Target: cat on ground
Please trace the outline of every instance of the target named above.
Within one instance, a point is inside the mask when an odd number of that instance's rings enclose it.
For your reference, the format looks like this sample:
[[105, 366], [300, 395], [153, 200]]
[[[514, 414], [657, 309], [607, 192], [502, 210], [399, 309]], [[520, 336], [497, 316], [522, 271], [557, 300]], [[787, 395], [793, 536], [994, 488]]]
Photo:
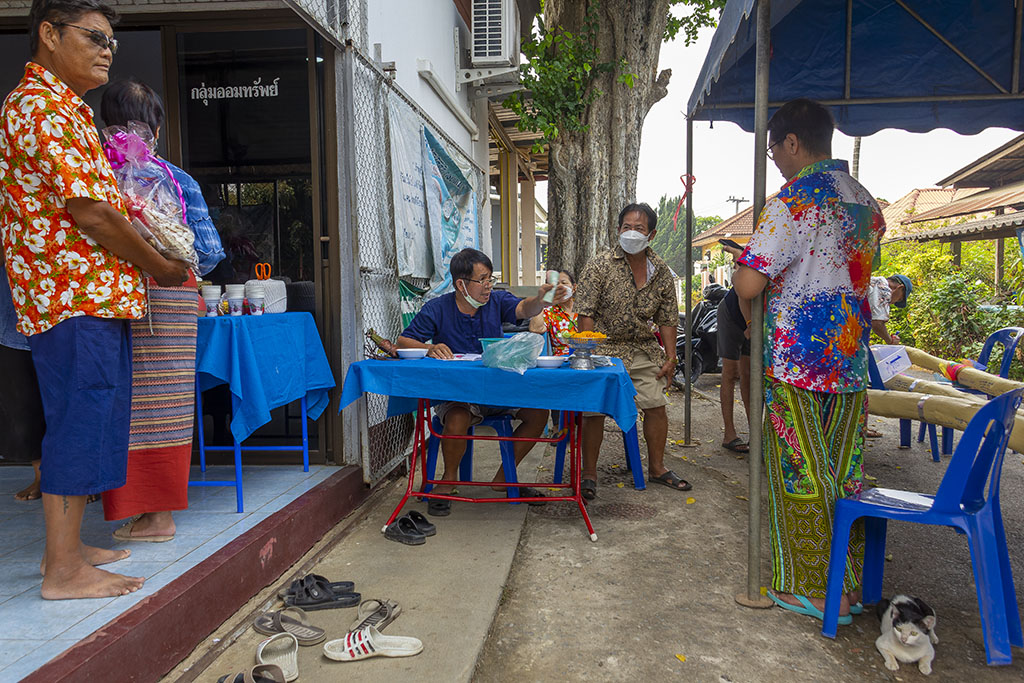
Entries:
[[934, 610], [921, 599], [904, 595], [896, 595], [890, 600], [882, 600], [875, 609], [881, 621], [881, 634], [875, 641], [876, 648], [884, 659], [886, 668], [892, 671], [899, 670], [898, 662], [916, 663], [921, 673], [927, 675], [931, 673], [931, 663], [935, 656], [934, 645], [939, 642], [935, 633], [936, 617]]

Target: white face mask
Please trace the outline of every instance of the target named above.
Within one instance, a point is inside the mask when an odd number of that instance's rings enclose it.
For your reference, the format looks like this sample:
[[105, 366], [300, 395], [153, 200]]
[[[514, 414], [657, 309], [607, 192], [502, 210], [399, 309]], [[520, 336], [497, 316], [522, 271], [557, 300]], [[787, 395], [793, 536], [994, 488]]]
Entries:
[[468, 293], [468, 289], [464, 281], [463, 284], [463, 292], [466, 299], [469, 304], [472, 308], [477, 309], [485, 305], [485, 302], [480, 302], [475, 299]]
[[625, 252], [629, 254], [637, 254], [645, 250], [648, 245], [648, 237], [636, 230], [626, 230], [619, 235], [619, 241], [620, 245]]
[[564, 297], [563, 302], [568, 300], [572, 298], [573, 294], [573, 287], [570, 285], [564, 285], [565, 294]]

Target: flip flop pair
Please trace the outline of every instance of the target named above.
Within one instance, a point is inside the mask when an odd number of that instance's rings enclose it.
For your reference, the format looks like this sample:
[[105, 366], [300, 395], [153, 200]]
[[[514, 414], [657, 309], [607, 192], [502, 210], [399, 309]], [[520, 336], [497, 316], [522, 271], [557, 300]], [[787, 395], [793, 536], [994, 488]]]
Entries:
[[253, 623], [254, 630], [265, 635], [275, 635], [283, 633], [291, 633], [296, 639], [300, 646], [310, 646], [322, 642], [326, 636], [325, 630], [311, 624], [306, 614], [302, 609], [295, 607], [287, 607], [281, 610], [268, 612], [257, 616]]
[[253, 667], [249, 670], [225, 675], [218, 678], [218, 683], [287, 683], [286, 679], [282, 670], [279, 666], [272, 664], [267, 665], [258, 665]]
[[420, 512], [413, 510], [396, 519], [384, 529], [384, 538], [408, 545], [421, 545], [425, 543], [427, 537], [436, 535], [436, 526], [432, 523]]
[[[824, 615], [822, 611], [818, 609], [804, 596], [793, 594], [793, 596], [801, 603], [800, 606], [790, 604], [777, 597], [772, 591], [768, 591], [767, 596], [779, 606], [785, 610], [815, 618], [822, 621], [824, 620]], [[838, 625], [848, 625], [852, 623], [852, 615], [848, 615], [838, 616]]]
[[297, 638], [290, 633], [279, 633], [264, 640], [257, 647], [256, 660], [259, 665], [276, 665], [283, 674], [282, 680], [286, 683], [296, 680], [299, 676], [297, 656], [299, 646]]
[[358, 631], [371, 626], [382, 632], [388, 625], [394, 621], [401, 612], [401, 606], [396, 602], [389, 600], [368, 599], [359, 605], [357, 618], [350, 627], [349, 632]]
[[344, 638], [330, 641], [324, 644], [324, 653], [328, 658], [338, 661], [354, 661], [378, 656], [391, 657], [406, 657], [418, 654], [423, 651], [423, 642], [416, 638], [397, 636], [383, 636], [375, 627], [369, 626], [360, 630], [348, 633]]
[[317, 575], [308, 575], [299, 581], [297, 586], [293, 583], [296, 590], [284, 598], [285, 604], [290, 607], [299, 607], [307, 611], [337, 608], [355, 607], [360, 603], [361, 595], [355, 592], [336, 592], [331, 588], [331, 583], [321, 576]]

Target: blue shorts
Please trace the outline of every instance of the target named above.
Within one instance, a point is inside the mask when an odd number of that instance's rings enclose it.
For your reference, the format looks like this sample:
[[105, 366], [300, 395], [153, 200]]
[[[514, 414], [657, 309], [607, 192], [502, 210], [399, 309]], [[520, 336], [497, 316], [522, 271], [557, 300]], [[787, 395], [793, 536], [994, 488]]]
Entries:
[[123, 486], [126, 480], [132, 385], [130, 328], [125, 320], [80, 316], [64, 320], [45, 332], [31, 336], [29, 342], [37, 376], [46, 424], [41, 453], [41, 489], [43, 493], [55, 495], [91, 495]]

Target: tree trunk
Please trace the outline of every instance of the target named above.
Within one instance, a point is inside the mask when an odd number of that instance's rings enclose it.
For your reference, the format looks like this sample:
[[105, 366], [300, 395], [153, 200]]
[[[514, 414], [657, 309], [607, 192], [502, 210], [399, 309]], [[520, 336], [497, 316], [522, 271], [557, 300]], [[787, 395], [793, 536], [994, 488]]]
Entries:
[[[623, 206], [636, 200], [636, 179], [643, 121], [652, 106], [666, 95], [671, 70], [657, 71], [660, 49], [668, 15], [668, 0], [600, 0], [598, 40], [601, 62], [627, 61], [626, 72], [635, 75], [633, 88], [616, 82], [619, 72], [601, 74], [593, 85], [603, 94], [588, 107], [585, 118], [589, 131], [560, 135], [550, 146], [548, 196], [549, 237], [548, 242], [548, 268], [569, 268], [578, 274], [594, 254], [614, 243], [618, 213]], [[548, 27], [558, 26], [575, 34], [580, 31], [587, 11], [596, 0], [546, 0], [545, 21]]]

